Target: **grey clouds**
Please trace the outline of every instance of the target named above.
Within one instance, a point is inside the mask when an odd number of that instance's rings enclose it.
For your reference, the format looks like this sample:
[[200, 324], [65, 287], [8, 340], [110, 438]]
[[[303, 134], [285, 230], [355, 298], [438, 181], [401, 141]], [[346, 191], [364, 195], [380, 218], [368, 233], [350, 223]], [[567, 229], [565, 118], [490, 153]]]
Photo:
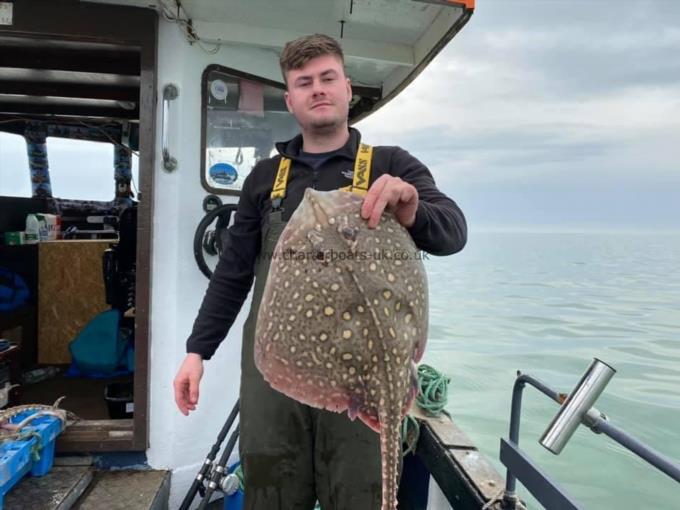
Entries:
[[672, 0], [575, 1], [545, 0], [521, 1], [479, 0], [470, 22], [404, 93], [358, 126], [370, 144], [400, 144], [429, 165], [438, 184], [463, 206], [472, 228], [546, 228], [662, 230], [680, 230], [680, 3]]

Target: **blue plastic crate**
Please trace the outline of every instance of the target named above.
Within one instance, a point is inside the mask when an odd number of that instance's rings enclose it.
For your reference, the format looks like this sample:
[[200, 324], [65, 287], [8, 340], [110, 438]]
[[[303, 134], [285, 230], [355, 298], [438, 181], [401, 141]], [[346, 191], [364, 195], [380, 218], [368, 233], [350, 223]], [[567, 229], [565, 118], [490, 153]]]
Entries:
[[[40, 436], [38, 453], [40, 457], [38, 461], [30, 454], [38, 439], [35, 435], [23, 440], [8, 441], [0, 444], [0, 510], [2, 510], [5, 496], [21, 479], [25, 475], [30, 472], [31, 476], [42, 476], [48, 473], [53, 465], [55, 444], [55, 440], [62, 428], [61, 420], [55, 416], [45, 415], [36, 418], [23, 428], [23, 432], [35, 431]], [[11, 423], [18, 423], [36, 412], [32, 410], [28, 410], [17, 415], [11, 419]]]

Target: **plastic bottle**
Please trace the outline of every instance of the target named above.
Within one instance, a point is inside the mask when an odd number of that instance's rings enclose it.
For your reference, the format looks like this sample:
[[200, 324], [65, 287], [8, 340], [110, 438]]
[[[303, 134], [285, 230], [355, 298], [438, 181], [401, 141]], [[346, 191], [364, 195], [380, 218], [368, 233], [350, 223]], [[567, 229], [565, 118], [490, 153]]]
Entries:
[[49, 240], [49, 227], [47, 217], [47, 215], [43, 214], [36, 214], [38, 222], [38, 239], [40, 242]]
[[38, 243], [39, 239], [39, 222], [37, 216], [34, 214], [29, 214], [26, 219], [25, 240], [25, 244], [33, 244]]

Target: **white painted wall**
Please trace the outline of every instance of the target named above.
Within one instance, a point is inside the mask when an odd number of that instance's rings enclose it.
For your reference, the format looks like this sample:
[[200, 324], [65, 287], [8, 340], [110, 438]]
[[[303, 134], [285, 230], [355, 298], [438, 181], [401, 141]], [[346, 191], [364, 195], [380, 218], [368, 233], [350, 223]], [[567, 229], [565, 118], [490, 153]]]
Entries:
[[[147, 451], [148, 462], [153, 468], [173, 470], [170, 508], [176, 508], [208, 452], [237, 397], [240, 373], [241, 332], [250, 304], [249, 298], [227, 337], [213, 358], [206, 362], [198, 409], [186, 418], [175, 407], [172, 388], [174, 375], [185, 355], [185, 341], [190, 332], [208, 282], [198, 269], [193, 256], [193, 238], [196, 227], [203, 215], [202, 202], [207, 193], [200, 184], [201, 75], [209, 64], [219, 64], [278, 81], [278, 55], [268, 50], [254, 50], [246, 54], [243, 49], [223, 46], [216, 55], [210, 55], [197, 46], [188, 44], [178, 26], [161, 19], [159, 23], [157, 149], [154, 187], [154, 227], [152, 269], [150, 372], [150, 445]], [[178, 168], [171, 174], [162, 169], [161, 136], [162, 89], [167, 82], [179, 86], [179, 96], [170, 106], [170, 152], [178, 161]], [[234, 198], [222, 197], [225, 202]]]

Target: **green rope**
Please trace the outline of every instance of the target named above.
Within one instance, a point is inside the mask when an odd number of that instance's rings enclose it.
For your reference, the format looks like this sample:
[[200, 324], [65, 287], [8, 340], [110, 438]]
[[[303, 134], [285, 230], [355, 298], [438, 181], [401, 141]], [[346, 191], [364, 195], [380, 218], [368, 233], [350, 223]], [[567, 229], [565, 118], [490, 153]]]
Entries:
[[[442, 412], [448, 414], [444, 409], [448, 400], [448, 385], [451, 379], [445, 376], [429, 365], [423, 364], [417, 368], [418, 390], [416, 398], [416, 402], [420, 408], [424, 410], [427, 414], [434, 417], [439, 416]], [[419, 422], [409, 413], [402, 422], [402, 441], [406, 448], [403, 453], [404, 456], [410, 453], [415, 453], [420, 431]]]
[[244, 483], [244, 477], [243, 473], [242, 464], [239, 464], [235, 470], [233, 472], [237, 477], [239, 480], [239, 488], [242, 492], [243, 491], [245, 486]]
[[430, 415], [435, 417], [440, 415], [442, 412], [446, 413], [445, 408], [448, 401], [448, 385], [451, 379], [445, 376], [429, 365], [421, 364], [418, 368], [418, 379], [419, 389], [416, 401], [420, 408]]
[[417, 445], [420, 433], [420, 426], [418, 422], [411, 414], [407, 414], [402, 421], [402, 428], [401, 432], [403, 445], [407, 447], [402, 453], [403, 458], [410, 453], [414, 453]]

